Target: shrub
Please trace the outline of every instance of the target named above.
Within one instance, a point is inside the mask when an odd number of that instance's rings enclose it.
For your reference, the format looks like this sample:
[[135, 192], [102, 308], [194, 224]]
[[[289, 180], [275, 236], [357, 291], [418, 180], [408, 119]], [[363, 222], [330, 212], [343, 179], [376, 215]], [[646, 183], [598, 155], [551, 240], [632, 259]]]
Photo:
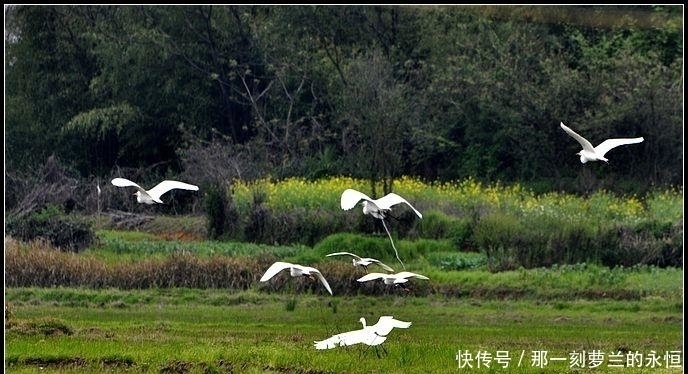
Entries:
[[60, 208], [54, 205], [50, 205], [38, 212], [34, 212], [24, 216], [16, 218], [10, 217], [7, 223], [7, 233], [12, 236], [26, 242], [42, 239], [46, 240], [54, 246], [66, 251], [78, 252], [86, 248], [95, 243], [96, 237], [90, 225], [84, 220], [79, 219], [72, 216], [65, 215]]
[[636, 264], [678, 267], [682, 266], [683, 241], [682, 236], [682, 220], [674, 224], [653, 221], [638, 222], [638, 224], [619, 227], [619, 247], [615, 252], [616, 257], [609, 263], [630, 267]]
[[264, 203], [267, 195], [264, 191], [258, 190], [253, 192], [253, 197], [248, 216], [248, 221], [244, 228], [244, 238], [252, 242], [265, 242], [268, 240], [268, 236], [270, 224], [269, 220], [270, 216], [270, 210]]
[[428, 239], [443, 239], [448, 238], [454, 243], [456, 247], [463, 249], [474, 249], [474, 244], [471, 239], [473, 232], [473, 221], [469, 218], [455, 218], [439, 211], [431, 211], [426, 213], [418, 225], [419, 236]]
[[427, 254], [426, 258], [430, 264], [446, 271], [454, 270], [456, 271], [474, 269], [480, 268], [486, 265], [486, 260], [485, 255], [472, 252], [432, 252]]
[[203, 206], [207, 221], [207, 229], [208, 237], [212, 239], [217, 239], [222, 237], [225, 233], [226, 226], [228, 222], [228, 216], [227, 212], [228, 208], [228, 200], [223, 189], [215, 184], [210, 186], [206, 187], [203, 199]]

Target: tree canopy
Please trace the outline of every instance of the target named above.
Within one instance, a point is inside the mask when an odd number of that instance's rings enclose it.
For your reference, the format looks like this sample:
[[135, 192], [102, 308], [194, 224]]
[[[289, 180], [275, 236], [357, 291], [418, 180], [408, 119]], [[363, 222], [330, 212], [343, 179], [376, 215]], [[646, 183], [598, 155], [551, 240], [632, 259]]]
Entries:
[[[434, 181], [471, 177], [484, 181], [521, 182], [545, 190], [585, 191], [591, 180], [621, 191], [643, 191], [654, 186], [682, 185], [683, 50], [682, 11], [680, 6], [377, 6], [114, 6], [92, 5], [70, 6], [14, 5], [5, 7], [5, 173], [20, 173], [34, 169], [54, 154], [83, 177], [106, 176], [119, 167], [150, 169], [160, 175], [185, 173], [193, 161], [199, 173], [198, 162], [230, 161], [238, 177], [271, 177], [346, 175], [390, 182], [402, 174]], [[643, 143], [615, 151], [610, 163], [581, 166], [575, 154], [580, 146], [558, 127], [562, 121], [593, 142], [612, 137], [646, 137]]]

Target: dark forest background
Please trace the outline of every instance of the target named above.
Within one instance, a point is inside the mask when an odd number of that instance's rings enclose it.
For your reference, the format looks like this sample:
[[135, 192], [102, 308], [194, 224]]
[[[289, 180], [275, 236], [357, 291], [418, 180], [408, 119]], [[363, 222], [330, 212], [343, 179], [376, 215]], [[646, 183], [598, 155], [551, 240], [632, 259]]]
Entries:
[[[212, 6], [5, 6], [5, 210], [30, 210], [25, 195], [61, 178], [70, 178], [70, 195], [82, 185], [107, 184], [112, 176], [124, 176], [148, 187], [164, 178], [177, 178], [203, 185], [228, 185], [234, 179], [303, 177], [311, 179], [337, 175], [390, 181], [404, 174], [432, 182], [472, 178], [484, 182], [520, 183], [538, 192], [559, 191], [583, 194], [602, 188], [619, 193], [644, 193], [651, 189], [683, 185], [683, 6]], [[562, 121], [596, 145], [607, 137], [645, 137], [644, 143], [611, 150], [608, 163], [581, 164], [575, 154], [581, 147], [558, 126]]]

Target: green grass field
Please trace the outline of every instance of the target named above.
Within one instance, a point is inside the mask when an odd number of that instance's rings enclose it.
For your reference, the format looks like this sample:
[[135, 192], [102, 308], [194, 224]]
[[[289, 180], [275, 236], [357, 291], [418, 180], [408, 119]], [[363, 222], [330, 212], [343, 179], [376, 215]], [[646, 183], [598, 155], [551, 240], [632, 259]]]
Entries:
[[[4, 290], [9, 309], [5, 333], [5, 370], [18, 373], [97, 373], [104, 372], [167, 373], [418, 373], [475, 372], [518, 372], [522, 373], [567, 372], [680, 373], [683, 366], [682, 301], [674, 297], [651, 296], [635, 301], [596, 300], [565, 300], [553, 301], [426, 297], [408, 297], [399, 295], [335, 297], [308, 294], [270, 293], [252, 290], [239, 292], [195, 289], [98, 290], [59, 288], [16, 288]], [[380, 350], [381, 357], [364, 345], [318, 351], [312, 343], [336, 333], [360, 328], [359, 318], [364, 317], [373, 324], [381, 314], [414, 323], [407, 329], [395, 329], [385, 344], [388, 355]], [[638, 367], [613, 368], [615, 358]], [[595, 353], [605, 357], [598, 367], [593, 368]], [[458, 352], [462, 361], [473, 364], [459, 369]], [[533, 361], [536, 354], [545, 354], [548, 360]], [[583, 364], [573, 358], [583, 356]], [[660, 363], [651, 360], [654, 354]]]

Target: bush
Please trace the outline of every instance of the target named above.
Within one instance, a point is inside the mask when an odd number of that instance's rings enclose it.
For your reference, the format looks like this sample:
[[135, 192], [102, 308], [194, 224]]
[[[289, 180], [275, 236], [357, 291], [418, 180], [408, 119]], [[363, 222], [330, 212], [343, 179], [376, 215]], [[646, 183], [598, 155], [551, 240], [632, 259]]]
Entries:
[[419, 236], [428, 239], [450, 239], [456, 247], [463, 249], [473, 249], [475, 245], [472, 241], [473, 227], [472, 219], [466, 217], [462, 218], [454, 218], [440, 211], [431, 211], [424, 214], [423, 219], [418, 223]]
[[206, 216], [208, 237], [212, 239], [219, 239], [225, 236], [229, 232], [234, 231], [230, 229], [238, 219], [238, 214], [232, 208], [231, 203], [226, 193], [223, 188], [217, 185], [210, 185], [204, 189], [205, 193], [203, 200], [203, 209]]
[[622, 226], [618, 228], [619, 238], [619, 247], [615, 252], [615, 257], [608, 262], [613, 266], [620, 265], [629, 267], [638, 264], [648, 265], [682, 267], [683, 241], [682, 220], [674, 224], [653, 221], [641, 222], [633, 226]]
[[531, 215], [525, 218], [505, 213], [493, 213], [478, 220], [474, 229], [474, 239], [477, 246], [483, 250], [486, 256], [489, 269], [493, 271], [511, 270], [519, 267], [530, 268], [586, 262], [612, 267], [618, 266], [649, 265], [680, 267], [682, 263], [682, 251], [683, 243], [682, 220], [674, 224], [658, 222], [654, 220], [640, 221], [633, 223], [618, 222], [603, 224], [586, 220], [573, 220], [565, 216], [558, 217]]
[[394, 253], [388, 237], [374, 237], [357, 234], [345, 233], [339, 233], [328, 236], [314, 246], [314, 252], [321, 256], [324, 256], [330, 253], [344, 251], [353, 253], [363, 257], [368, 257], [375, 258], [379, 260], [394, 258]]
[[85, 221], [64, 214], [60, 208], [54, 205], [50, 205], [39, 212], [34, 212], [18, 218], [9, 218], [7, 224], [7, 233], [12, 236], [26, 242], [42, 239], [47, 241], [56, 247], [64, 251], [78, 252], [90, 246], [95, 243], [96, 237], [90, 225]]

